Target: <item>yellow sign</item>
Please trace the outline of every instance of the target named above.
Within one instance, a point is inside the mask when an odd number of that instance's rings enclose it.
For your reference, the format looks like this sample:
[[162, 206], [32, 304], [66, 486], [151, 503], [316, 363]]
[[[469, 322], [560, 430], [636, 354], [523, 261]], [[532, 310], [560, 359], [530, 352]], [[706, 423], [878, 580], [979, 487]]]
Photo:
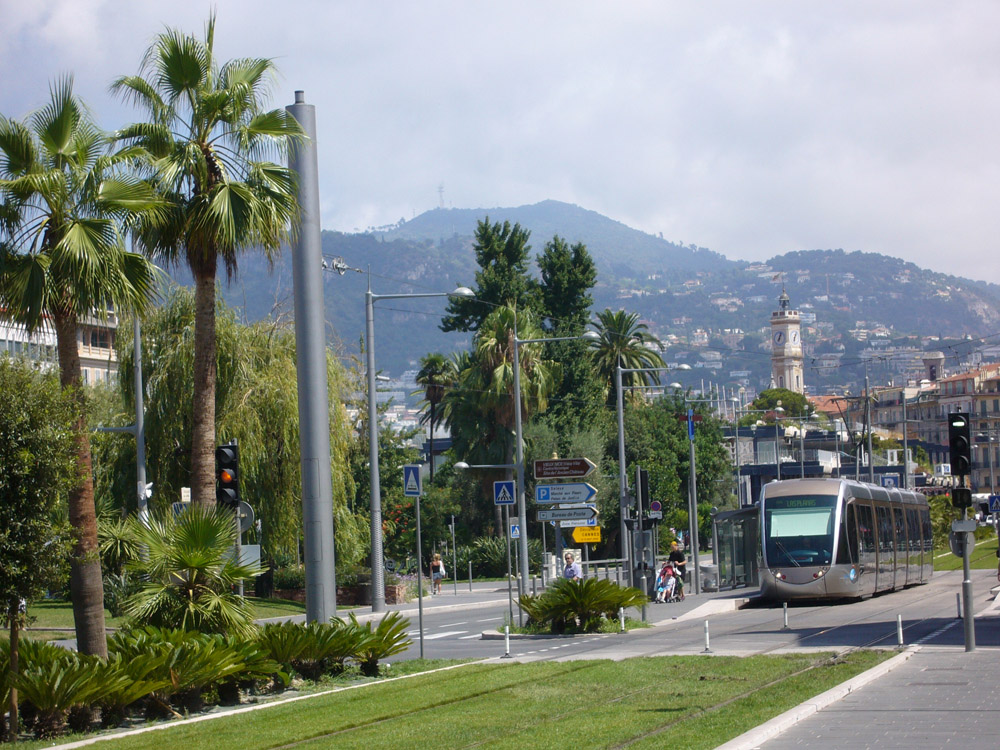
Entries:
[[597, 543], [601, 542], [601, 531], [600, 527], [588, 527], [582, 526], [573, 528], [572, 536], [575, 543]]

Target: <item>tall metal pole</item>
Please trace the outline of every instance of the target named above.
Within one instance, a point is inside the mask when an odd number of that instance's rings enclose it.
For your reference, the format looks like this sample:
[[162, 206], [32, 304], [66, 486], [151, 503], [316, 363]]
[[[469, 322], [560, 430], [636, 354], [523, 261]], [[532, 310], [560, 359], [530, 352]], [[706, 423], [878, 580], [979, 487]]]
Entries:
[[910, 489], [908, 458], [909, 451], [908, 446], [908, 431], [906, 386], [905, 381], [901, 391], [902, 398], [903, 444], [903, 461], [904, 473], [903, 480], [903, 489]]
[[869, 379], [867, 371], [867, 360], [866, 363], [865, 388], [865, 416], [867, 439], [867, 443], [869, 474], [869, 482], [874, 484], [875, 480], [874, 473], [874, 459], [872, 445], [871, 403], [869, 388]]
[[776, 412], [775, 417], [775, 451], [776, 473], [776, 477], [779, 482], [781, 479], [780, 458], [779, 435], [779, 416]]
[[[514, 350], [513, 355], [515, 400], [514, 405], [515, 423], [517, 488], [518, 500], [519, 537], [518, 541], [520, 586], [526, 585], [529, 578], [529, 563], [528, 556], [526, 503], [524, 481], [524, 460], [523, 456], [519, 350], [520, 344], [517, 333], [517, 322], [515, 314], [514, 327]], [[523, 610], [519, 610], [519, 623], [523, 625]], [[558, 552], [558, 540], [556, 546]]]
[[133, 345], [135, 406], [136, 410], [135, 425], [137, 476], [137, 487], [138, 491], [137, 506], [139, 522], [148, 526], [149, 515], [148, 506], [148, 499], [146, 495], [146, 464], [144, 422], [144, 397], [142, 373], [142, 357], [139, 319], [136, 315], [133, 320]]
[[620, 515], [620, 558], [625, 561], [629, 582], [633, 579], [631, 560], [631, 551], [627, 540], [628, 533], [626, 521], [627, 506], [628, 507], [623, 414], [623, 401], [622, 370], [620, 360], [616, 367], [615, 374], [617, 417], [618, 441]]
[[336, 614], [336, 588], [328, 391], [324, 329], [324, 304], [321, 269], [322, 264], [315, 107], [305, 103], [304, 91], [295, 91], [295, 103], [285, 108], [300, 124], [308, 138], [305, 142], [294, 144], [289, 153], [289, 168], [298, 175], [299, 231], [294, 233], [293, 256], [293, 274], [300, 443], [300, 460], [306, 564], [306, 614], [308, 622], [326, 622]]
[[[421, 519], [420, 494], [415, 496], [416, 543], [418, 594], [418, 619], [419, 641], [419, 650], [420, 658], [424, 659], [424, 637], [423, 614], [423, 587], [422, 583], [423, 577], [422, 545], [421, 532]], [[374, 569], [373, 571], [373, 589], [374, 587]]]
[[366, 305], [368, 417], [369, 439], [370, 495], [370, 526], [371, 548], [370, 555], [372, 612], [378, 613], [385, 610], [383, 558], [382, 521], [380, 490], [377, 399], [374, 342], [374, 300], [371, 288], [371, 277], [369, 268], [368, 285], [365, 297]]
[[692, 591], [696, 594], [700, 594], [699, 546], [697, 504], [696, 464], [693, 417], [693, 409], [688, 408], [689, 463], [690, 467], [689, 476], [689, 537], [693, 569], [692, 574]]

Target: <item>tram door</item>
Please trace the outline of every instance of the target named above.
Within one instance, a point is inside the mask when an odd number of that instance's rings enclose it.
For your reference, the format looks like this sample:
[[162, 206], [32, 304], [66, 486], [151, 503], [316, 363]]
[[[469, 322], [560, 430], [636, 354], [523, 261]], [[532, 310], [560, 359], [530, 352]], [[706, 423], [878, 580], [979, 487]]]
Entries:
[[857, 545], [857, 556], [856, 560], [859, 567], [860, 593], [872, 593], [876, 590], [877, 582], [877, 564], [872, 506], [858, 502], [853, 502], [848, 505], [848, 518], [853, 527]]
[[904, 514], [902, 507], [893, 507], [892, 510], [896, 544], [894, 545], [895, 555], [894, 582], [894, 588], [903, 588], [907, 582], [907, 538]]
[[877, 591], [892, 589], [895, 563], [894, 558], [894, 536], [891, 510], [888, 505], [875, 505], [877, 537], [878, 569]]

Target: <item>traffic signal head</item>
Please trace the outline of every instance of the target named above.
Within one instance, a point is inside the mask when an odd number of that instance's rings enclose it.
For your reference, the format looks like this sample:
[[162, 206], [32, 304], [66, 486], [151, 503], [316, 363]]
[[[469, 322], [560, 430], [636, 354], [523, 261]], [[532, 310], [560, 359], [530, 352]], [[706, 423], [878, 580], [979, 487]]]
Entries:
[[648, 508], [649, 504], [649, 484], [648, 471], [640, 468], [637, 471], [637, 494], [639, 498], [639, 508]]
[[217, 446], [216, 455], [217, 504], [226, 507], [234, 508], [240, 503], [239, 478], [239, 450], [236, 444]]
[[971, 488], [956, 487], [952, 489], [951, 499], [953, 507], [961, 509], [970, 508], [973, 504], [972, 492]]
[[969, 414], [957, 412], [948, 414], [950, 455], [951, 471], [953, 476], [967, 476], [971, 474], [972, 463], [971, 458], [971, 435]]

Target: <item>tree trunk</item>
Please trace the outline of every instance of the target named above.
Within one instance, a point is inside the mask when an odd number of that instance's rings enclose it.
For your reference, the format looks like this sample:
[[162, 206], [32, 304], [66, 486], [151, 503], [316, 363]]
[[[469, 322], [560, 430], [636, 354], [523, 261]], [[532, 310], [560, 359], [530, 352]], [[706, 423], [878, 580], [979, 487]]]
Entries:
[[435, 415], [435, 403], [432, 399], [430, 402], [430, 419], [429, 442], [430, 479], [430, 483], [433, 484], [434, 478], [434, 437]]
[[78, 322], [75, 314], [56, 311], [53, 316], [56, 332], [62, 387], [70, 392], [75, 403], [74, 437], [77, 467], [79, 471], [77, 485], [70, 490], [68, 498], [69, 521], [74, 531], [74, 543], [70, 558], [71, 591], [78, 652], [107, 657], [102, 574], [99, 554], [93, 482], [92, 457], [87, 424], [78, 345]]
[[194, 270], [196, 284], [195, 293], [194, 371], [191, 452], [190, 458], [192, 502], [197, 505], [214, 506], [216, 502], [215, 479], [215, 456], [216, 438], [215, 423], [216, 407], [215, 398], [217, 367], [215, 300], [216, 270], [214, 256], [212, 261]]
[[[9, 643], [10, 647], [9, 666], [9, 682], [19, 673], [19, 601], [12, 601], [9, 606], [10, 638]], [[9, 706], [8, 741], [12, 743], [17, 742], [19, 729], [17, 691], [12, 685], [9, 692]]]

